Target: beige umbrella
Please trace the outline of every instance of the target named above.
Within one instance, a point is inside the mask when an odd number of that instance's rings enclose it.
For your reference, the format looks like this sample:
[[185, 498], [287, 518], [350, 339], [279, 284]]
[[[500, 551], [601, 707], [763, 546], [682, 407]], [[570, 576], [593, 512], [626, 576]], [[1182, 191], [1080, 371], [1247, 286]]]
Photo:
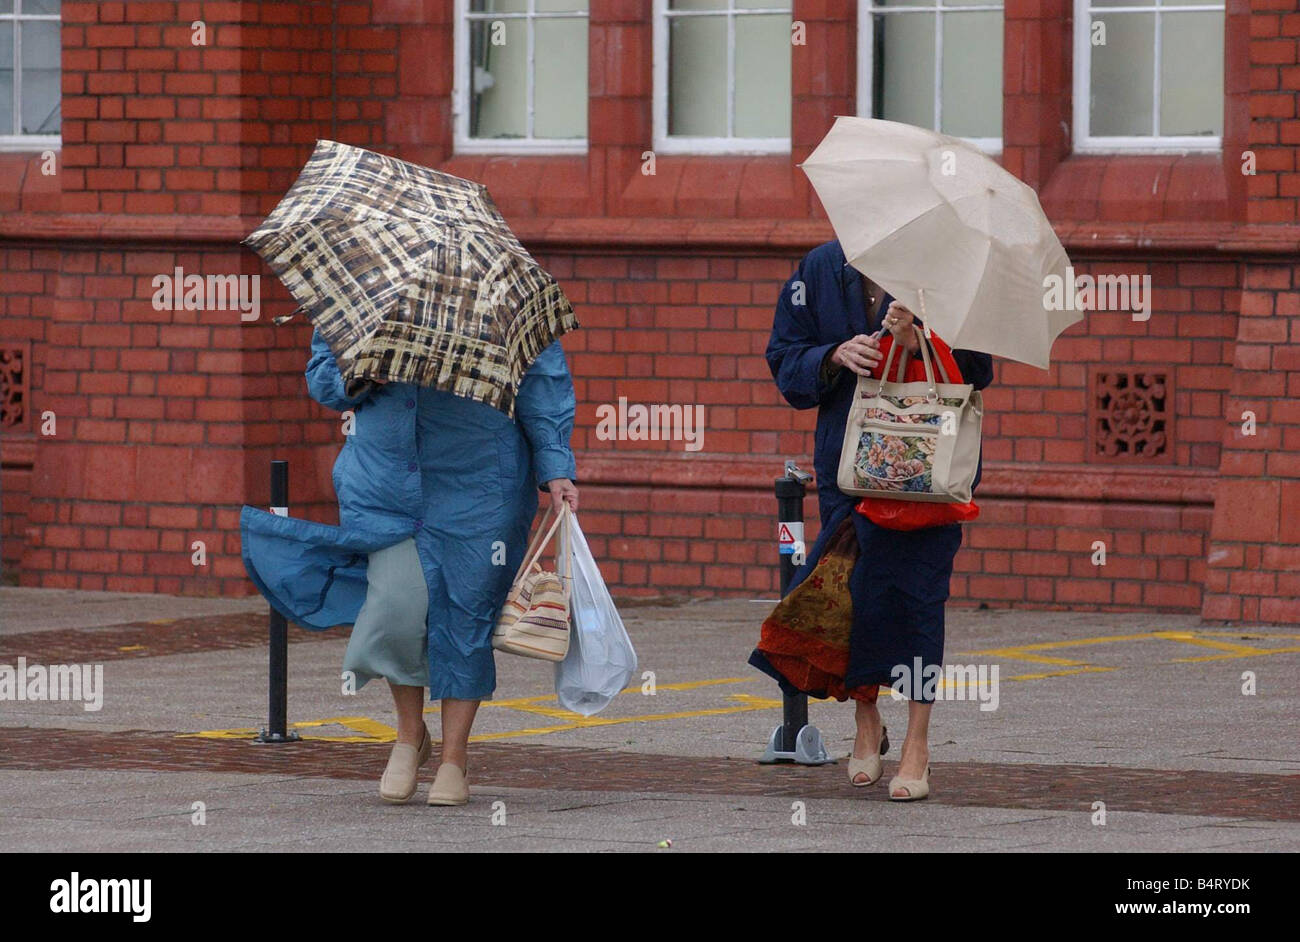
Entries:
[[[917, 314], [953, 347], [978, 350], [1046, 369], [1055, 337], [1083, 317], [1075, 304], [1058, 303], [1075, 289], [1067, 280], [1068, 258], [1033, 190], [974, 147], [961, 140], [898, 122], [842, 116], [802, 166], [817, 192], [849, 262]], [[1052, 277], [1060, 278], [1052, 298]]]

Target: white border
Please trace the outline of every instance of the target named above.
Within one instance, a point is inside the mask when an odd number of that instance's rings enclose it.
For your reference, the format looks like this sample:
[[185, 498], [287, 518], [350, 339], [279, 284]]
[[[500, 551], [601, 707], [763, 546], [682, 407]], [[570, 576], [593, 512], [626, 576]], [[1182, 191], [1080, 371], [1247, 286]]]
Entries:
[[[872, 79], [874, 68], [874, 18], [875, 14], [904, 15], [911, 13], [935, 13], [934, 100], [934, 126], [929, 129], [940, 133], [942, 118], [943, 17], [937, 14], [948, 12], [1002, 12], [1005, 37], [1005, 11], [1003, 2], [966, 6], [942, 6], [942, 0], [934, 0], [934, 5], [878, 8], [873, 0], [858, 0], [858, 30], [857, 115], [864, 117], [876, 117], [870, 113], [873, 97]], [[1003, 139], [1000, 133], [997, 137], [961, 138], [986, 153], [995, 156], [1002, 152]], [[1005, 84], [1000, 74], [999, 88], [1003, 98], [1003, 113], [1005, 116]], [[1004, 55], [997, 62], [1001, 71], [1005, 57], [1005, 42], [1004, 38]]]
[[[1091, 76], [1091, 0], [1075, 0], [1074, 16], [1073, 97], [1073, 140], [1071, 150], [1080, 154], [1131, 153], [1160, 154], [1183, 153], [1213, 153], [1222, 150], [1222, 137], [1174, 135], [1131, 136], [1093, 136], [1090, 130]], [[1161, 37], [1160, 16], [1162, 12], [1225, 12], [1225, 4], [1188, 5], [1151, 0], [1146, 3], [1100, 8], [1099, 14], [1149, 12], [1155, 14], [1155, 36], [1153, 94], [1153, 131], [1158, 131], [1160, 102], [1159, 94], [1160, 70], [1159, 58]], [[1226, 44], [1226, 12], [1224, 16]]]
[[[509, 154], [524, 155], [585, 154], [589, 146], [588, 138], [562, 139], [535, 138], [531, 136], [533, 119], [534, 69], [533, 29], [528, 25], [525, 32], [528, 38], [527, 115], [530, 136], [526, 138], [500, 140], [470, 137], [468, 132], [470, 79], [468, 67], [469, 49], [469, 0], [455, 0], [454, 46], [453, 65], [454, 72], [452, 102], [453, 112], [453, 145], [455, 154]], [[590, 11], [540, 12], [535, 11], [535, 0], [528, 0], [526, 11], [507, 13], [503, 12], [474, 14], [475, 19], [580, 19], [588, 24], [588, 51]], [[584, 94], [590, 99], [589, 82]]]
[[[22, 0], [14, 0], [13, 13], [0, 14], [0, 22], [10, 22], [14, 24], [12, 106], [15, 125], [21, 122], [21, 32], [19, 21], [41, 21], [61, 23], [61, 14], [22, 14]], [[0, 152], [36, 152], [48, 150], [61, 150], [62, 144], [61, 134], [51, 135], [0, 133]], [[62, 102], [61, 78], [62, 72], [60, 62], [60, 107]]]
[[[773, 138], [675, 136], [668, 135], [668, 0], [654, 0], [653, 15], [653, 149], [658, 154], [736, 155], [790, 154], [792, 148], [791, 137]], [[735, 14], [750, 13], [776, 15], [788, 13], [793, 17], [793, 0], [788, 8], [762, 8], [736, 7], [737, 0], [728, 0], [726, 10], [673, 11], [673, 17], [701, 15], [725, 16], [728, 22], [727, 65], [727, 118], [729, 131], [734, 128], [735, 71], [734, 61], [735, 45], [734, 32]], [[794, 103], [791, 89], [790, 108]]]

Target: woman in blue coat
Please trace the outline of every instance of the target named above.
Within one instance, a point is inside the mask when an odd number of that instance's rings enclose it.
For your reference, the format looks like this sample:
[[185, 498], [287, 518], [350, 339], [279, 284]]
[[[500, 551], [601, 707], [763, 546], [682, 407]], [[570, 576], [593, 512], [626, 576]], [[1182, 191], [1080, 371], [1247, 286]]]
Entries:
[[[850, 777], [855, 785], [870, 785], [881, 776], [879, 756], [887, 744], [874, 695], [877, 684], [892, 685], [895, 665], [942, 664], [945, 607], [954, 557], [962, 538], [959, 524], [902, 532], [879, 527], [853, 509], [859, 498], [842, 493], [836, 484], [844, 434], [858, 374], [867, 374], [881, 359], [874, 333], [883, 328], [914, 349], [913, 315], [849, 265], [838, 242], [832, 241], [809, 252], [782, 291], [766, 356], [782, 396], [797, 409], [818, 408], [814, 450], [821, 530], [791, 588], [810, 573], [841, 523], [851, 516], [861, 552], [849, 581], [854, 613], [845, 688], [870, 689], [870, 699], [856, 699], [857, 738], [850, 763]], [[917, 684], [912, 693], [907, 734], [896, 779], [891, 783], [891, 798], [910, 801], [928, 795], [928, 727], [933, 697], [926, 699]], [[966, 382], [981, 390], [992, 381], [992, 361], [987, 354], [955, 349], [953, 354]], [[757, 651], [750, 662], [776, 677], [789, 694], [797, 691]]]
[[329, 409], [354, 412], [353, 427], [333, 467], [333, 481], [340, 508], [339, 528], [244, 510], [244, 560], [251, 576], [274, 606], [295, 623], [316, 627], [354, 623], [343, 665], [360, 686], [380, 676], [389, 682], [398, 716], [397, 741], [379, 788], [383, 800], [404, 803], [415, 792], [417, 768], [429, 758], [432, 742], [423, 720], [424, 691], [442, 703], [441, 764], [428, 796], [429, 805], [464, 804], [467, 800], [467, 743], [479, 701], [492, 695], [496, 680], [491, 635], [515, 571], [520, 565], [541, 487], [557, 507], [564, 501], [576, 510], [575, 461], [569, 443], [575, 412], [575, 393], [562, 348], [556, 341], [535, 358], [519, 386], [513, 419], [491, 406], [430, 388], [403, 383], [375, 383], [348, 398], [334, 357], [317, 333], [305, 375], [311, 397]]

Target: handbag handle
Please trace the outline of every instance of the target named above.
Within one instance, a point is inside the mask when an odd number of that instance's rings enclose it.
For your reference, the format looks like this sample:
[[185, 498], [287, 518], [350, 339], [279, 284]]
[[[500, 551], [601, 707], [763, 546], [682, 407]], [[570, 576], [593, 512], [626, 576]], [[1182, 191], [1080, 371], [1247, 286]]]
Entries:
[[528, 568], [529, 561], [541, 541], [546, 531], [547, 523], [553, 510], [553, 505], [547, 505], [543, 517], [533, 537], [527, 546], [520, 566], [516, 574], [516, 582]]
[[553, 508], [548, 506], [536, 535], [526, 551], [524, 560], [516, 574], [516, 581], [535, 564], [558, 527], [560, 531], [560, 548], [557, 554], [557, 574], [564, 579], [571, 579], [571, 561], [568, 554], [569, 532], [568, 526], [570, 513], [568, 505], [564, 504], [549, 528], [546, 528], [546, 522], [550, 517]]
[[[926, 337], [923, 329], [913, 325], [921, 348], [927, 348], [932, 356], [934, 365], [943, 383], [948, 384], [952, 382], [933, 342]], [[906, 367], [912, 355], [909, 351], [904, 350], [901, 360], [899, 371], [900, 380], [905, 374]]]

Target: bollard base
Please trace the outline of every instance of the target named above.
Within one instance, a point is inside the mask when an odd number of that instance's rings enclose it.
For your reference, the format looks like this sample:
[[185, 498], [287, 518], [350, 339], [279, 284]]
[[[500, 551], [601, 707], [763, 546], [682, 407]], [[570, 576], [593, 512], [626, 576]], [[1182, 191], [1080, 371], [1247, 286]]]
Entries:
[[827, 752], [820, 732], [814, 725], [804, 725], [797, 734], [794, 752], [780, 750], [783, 726], [775, 727], [764, 752], [759, 760], [759, 764], [794, 763], [806, 765], [817, 765], [833, 763], [835, 761]]
[[251, 741], [255, 744], [288, 744], [302, 742], [301, 738], [297, 732], [291, 731], [282, 734], [269, 732], [266, 728], [262, 728], [258, 735]]

